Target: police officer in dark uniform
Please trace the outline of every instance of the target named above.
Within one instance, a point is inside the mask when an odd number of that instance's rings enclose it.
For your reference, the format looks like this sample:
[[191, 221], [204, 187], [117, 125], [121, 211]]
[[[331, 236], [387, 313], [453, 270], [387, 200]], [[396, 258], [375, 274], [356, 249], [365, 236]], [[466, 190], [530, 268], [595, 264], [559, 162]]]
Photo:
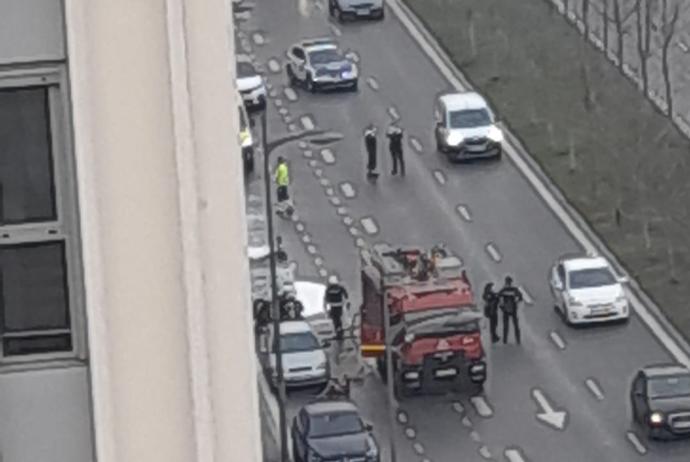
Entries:
[[390, 125], [387, 135], [389, 139], [389, 148], [393, 164], [392, 175], [396, 175], [398, 171], [398, 166], [400, 167], [401, 175], [405, 176], [405, 165], [403, 155], [402, 141], [403, 135], [403, 130], [399, 127], [395, 125]]
[[364, 130], [364, 142], [367, 153], [367, 177], [374, 179], [380, 175], [376, 172], [377, 162], [377, 132], [376, 128], [372, 123]]
[[513, 278], [506, 275], [504, 287], [498, 292], [499, 305], [503, 313], [503, 344], [507, 343], [510, 322], [512, 319], [516, 341], [519, 345], [521, 341], [520, 336], [519, 320], [517, 313], [519, 303], [523, 301], [523, 296], [521, 292], [517, 287], [513, 286]]
[[496, 332], [498, 324], [498, 307], [499, 299], [498, 295], [493, 288], [493, 283], [490, 282], [485, 285], [482, 297], [485, 303], [484, 312], [485, 317], [489, 319], [492, 343], [496, 343], [500, 338]]
[[294, 294], [288, 293], [280, 302], [281, 320], [294, 320], [302, 318], [303, 306], [301, 302], [295, 298]]
[[330, 276], [328, 281], [329, 283], [326, 289], [324, 301], [328, 308], [330, 317], [331, 317], [336, 335], [336, 338], [341, 339], [343, 335], [342, 320], [344, 305], [348, 298], [348, 294], [345, 288], [339, 284], [336, 276]]
[[271, 320], [271, 304], [267, 300], [263, 299], [257, 299], [254, 303], [254, 308], [255, 328], [257, 333], [261, 331]]

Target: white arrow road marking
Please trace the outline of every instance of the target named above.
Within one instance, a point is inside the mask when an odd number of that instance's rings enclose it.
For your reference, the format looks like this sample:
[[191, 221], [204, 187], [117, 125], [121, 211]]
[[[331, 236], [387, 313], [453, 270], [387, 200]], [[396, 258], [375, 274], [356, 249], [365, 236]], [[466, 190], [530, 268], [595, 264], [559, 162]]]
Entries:
[[284, 90], [284, 94], [287, 99], [292, 102], [294, 102], [298, 100], [298, 96], [294, 89], [290, 87], [286, 87]]
[[394, 107], [390, 107], [388, 108], [388, 112], [389, 116], [394, 120], [392, 121], [396, 121], [400, 119], [399, 113], [398, 113], [396, 108]]
[[378, 91], [379, 89], [379, 85], [377, 81], [374, 77], [370, 77], [368, 78], [367, 79], [367, 83], [373, 90]]
[[314, 122], [310, 116], [302, 116], [300, 120], [301, 120], [303, 127], [306, 130], [312, 130], [316, 127], [315, 126]]
[[409, 140], [410, 145], [411, 145], [416, 152], [421, 153], [422, 153], [423, 149], [421, 142], [416, 138], [414, 137], [410, 137]]
[[631, 431], [627, 432], [627, 438], [632, 445], [639, 454], [643, 455], [647, 453], [647, 449], [641, 442], [635, 433]]
[[553, 343], [561, 350], [565, 350], [566, 346], [565, 342], [564, 341], [558, 333], [554, 331], [552, 331], [549, 335]]
[[341, 183], [340, 188], [345, 197], [349, 199], [354, 198], [356, 194], [355, 190], [352, 184], [348, 182], [345, 182]]
[[265, 42], [265, 40], [262, 34], [257, 32], [252, 35], [252, 38], [255, 44], [260, 46], [261, 44], [262, 46]]
[[491, 459], [492, 457], [491, 453], [486, 445], [482, 445], [479, 450], [480, 455], [485, 459]]
[[525, 461], [520, 451], [516, 449], [506, 449], [504, 453], [504, 454], [506, 458], [510, 462], [525, 462]]
[[523, 299], [526, 304], [531, 305], [534, 303], [533, 297], [531, 295], [524, 286], [520, 286], [519, 288], [523, 295]]
[[594, 396], [597, 400], [602, 401], [604, 400], [604, 396], [598, 384], [594, 379], [590, 378], [588, 378], [585, 382], [586, 385], [589, 390]]
[[416, 436], [416, 431], [411, 427], [407, 427], [405, 430], [405, 432], [406, 436], [410, 439], [414, 439]]
[[479, 415], [485, 418], [491, 417], [493, 415], [493, 411], [491, 407], [487, 401], [483, 396], [475, 396], [470, 398], [470, 401]]
[[281, 68], [280, 64], [277, 59], [273, 58], [270, 58], [268, 62], [268, 68], [272, 73], [276, 73], [280, 72]]
[[340, 37], [342, 34], [340, 30], [336, 26], [331, 24], [330, 27], [330, 28], [332, 32], [335, 36]]
[[495, 262], [500, 262], [501, 260], [501, 255], [498, 250], [496, 246], [492, 243], [488, 243], [486, 246], [486, 251]]
[[472, 217], [470, 211], [466, 205], [461, 204], [456, 207], [458, 212], [462, 217], [465, 221], [471, 222], [472, 221]]
[[446, 181], [446, 179], [442, 171], [440, 170], [435, 170], [433, 173], [434, 176], [437, 182], [442, 185], [445, 185]]
[[325, 149], [321, 150], [321, 156], [323, 160], [326, 164], [335, 164], [336, 161], [335, 156], [332, 150], [328, 149]]
[[378, 227], [376, 223], [373, 218], [369, 217], [365, 217], [360, 220], [360, 221], [364, 229], [369, 235], [373, 235], [378, 233]]
[[563, 430], [566, 424], [567, 412], [563, 411], [555, 411], [541, 390], [535, 388], [532, 391], [532, 396], [540, 409], [542, 411], [537, 414], [537, 418], [547, 425], [559, 430]]

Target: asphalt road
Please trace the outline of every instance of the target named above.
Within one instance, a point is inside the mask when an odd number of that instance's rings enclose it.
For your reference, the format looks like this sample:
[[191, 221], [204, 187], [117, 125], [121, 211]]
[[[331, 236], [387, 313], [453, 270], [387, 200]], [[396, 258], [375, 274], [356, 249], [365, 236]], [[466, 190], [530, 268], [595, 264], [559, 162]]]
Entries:
[[[467, 396], [422, 397], [400, 402], [404, 422], [391, 429], [387, 424], [385, 390], [375, 373], [369, 373], [363, 385], [353, 396], [385, 447], [389, 431], [395, 437], [399, 460], [469, 461], [482, 460], [590, 462], [596, 460], [628, 462], [633, 460], [686, 461], [690, 452], [690, 442], [654, 443], [632, 436], [627, 396], [629, 383], [637, 368], [648, 363], [670, 361], [669, 355], [636, 316], [627, 325], [579, 329], [566, 328], [553, 311], [546, 276], [551, 263], [561, 254], [579, 249], [578, 245], [509, 160], [456, 166], [448, 164], [433, 148], [432, 121], [434, 95], [451, 88], [389, 8], [384, 22], [335, 25], [329, 22], [324, 2], [266, 0], [235, 16], [245, 48], [263, 65], [275, 96], [269, 102], [269, 131], [275, 137], [310, 126], [342, 132], [346, 138], [330, 147], [330, 153], [322, 154], [322, 148], [291, 144], [272, 155], [283, 155], [289, 160], [297, 211], [296, 221], [276, 220], [278, 232], [286, 239], [286, 247], [302, 278], [317, 279], [333, 272], [341, 276], [358, 301], [359, 251], [373, 242], [430, 245], [441, 241], [461, 256], [478, 291], [488, 279], [499, 283], [507, 273], [513, 275], [532, 300], [522, 311], [523, 345], [489, 346], [490, 378], [484, 395], [478, 399]], [[332, 36], [357, 55], [362, 76], [358, 93], [308, 94], [302, 90], [284, 92], [287, 84], [283, 67], [286, 48], [295, 41], [314, 36]], [[419, 142], [406, 144], [407, 177], [390, 177], [390, 162], [385, 150], [378, 155], [382, 175], [374, 185], [364, 177], [364, 158], [361, 136], [364, 126], [373, 121], [382, 133], [396, 114], [408, 137]], [[545, 399], [555, 410], [568, 413], [562, 430], [552, 427], [536, 418]], [[308, 396], [293, 396], [287, 410], [291, 417]], [[261, 192], [259, 174], [250, 177], [250, 191]], [[285, 107], [287, 120], [278, 111]]]

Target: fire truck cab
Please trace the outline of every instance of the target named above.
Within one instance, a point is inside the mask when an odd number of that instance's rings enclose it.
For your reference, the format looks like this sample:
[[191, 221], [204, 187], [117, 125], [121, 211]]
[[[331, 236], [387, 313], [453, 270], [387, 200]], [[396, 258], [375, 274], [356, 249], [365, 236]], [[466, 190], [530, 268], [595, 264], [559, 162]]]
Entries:
[[363, 252], [361, 277], [363, 302], [361, 308], [361, 351], [363, 356], [376, 358], [381, 377], [386, 380], [386, 323], [390, 322], [390, 340], [396, 394], [401, 397], [417, 393], [440, 393], [465, 389], [481, 389], [488, 375], [480, 329], [481, 313], [475, 305], [471, 285], [459, 259], [442, 246], [436, 246], [429, 251], [415, 247], [394, 248], [386, 244], [374, 245], [371, 252]]

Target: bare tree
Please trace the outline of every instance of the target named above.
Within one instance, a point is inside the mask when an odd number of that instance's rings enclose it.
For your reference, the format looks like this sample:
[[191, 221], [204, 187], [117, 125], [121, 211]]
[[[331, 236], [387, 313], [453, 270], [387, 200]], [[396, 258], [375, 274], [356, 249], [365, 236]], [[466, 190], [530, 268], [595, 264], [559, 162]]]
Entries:
[[609, 48], [609, 28], [610, 14], [609, 10], [610, 4], [610, 0], [602, 0], [603, 4], [602, 6], [603, 8], [602, 16], [603, 18], [603, 47], [605, 52], [607, 52]]
[[474, 14], [473, 9], [469, 8], [466, 14], [466, 18], [468, 23], [468, 36], [470, 44], [471, 55], [471, 59], [474, 60], [477, 55], [476, 36], [475, 31]]
[[623, 16], [621, 5], [621, 0], [611, 0], [613, 3], [613, 18], [617, 36], [616, 39], [617, 42], [616, 53], [619, 68], [622, 68], [624, 63], [624, 37], [629, 31], [629, 27], [627, 24], [627, 20], [634, 10], [633, 8], [627, 16]]
[[675, 34], [676, 25], [679, 17], [679, 2], [674, 3], [669, 17], [668, 0], [662, 0], [662, 34], [663, 38], [662, 49], [662, 72], [664, 80], [666, 101], [667, 105], [667, 115], [673, 116], [673, 102], [672, 85], [670, 71], [669, 53], [673, 38]]
[[584, 30], [583, 31], [584, 37], [589, 40], [589, 22], [590, 0], [582, 0], [582, 18]]
[[648, 95], [649, 85], [649, 72], [648, 65], [651, 54], [651, 28], [652, 22], [651, 18], [652, 6], [652, 0], [636, 0], [635, 7], [637, 22], [637, 47], [640, 64], [640, 74], [642, 82], [642, 88], [645, 95]]

